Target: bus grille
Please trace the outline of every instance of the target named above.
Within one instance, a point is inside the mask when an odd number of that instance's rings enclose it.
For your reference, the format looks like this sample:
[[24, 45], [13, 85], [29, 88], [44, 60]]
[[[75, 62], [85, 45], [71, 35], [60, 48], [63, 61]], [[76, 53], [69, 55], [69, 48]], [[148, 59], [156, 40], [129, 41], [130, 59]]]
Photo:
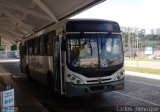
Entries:
[[[100, 81], [98, 80], [89, 80], [86, 82], [91, 83], [96, 83], [94, 82], [98, 83]], [[111, 80], [113, 78], [109, 78], [107, 79], [102, 79], [102, 82]]]
[[110, 71], [102, 71], [104, 72], [100, 71], [96, 72], [97, 71], [92, 72], [82, 73], [82, 75], [90, 78], [96, 77], [100, 77], [109, 76], [115, 73], [117, 70], [112, 70]]

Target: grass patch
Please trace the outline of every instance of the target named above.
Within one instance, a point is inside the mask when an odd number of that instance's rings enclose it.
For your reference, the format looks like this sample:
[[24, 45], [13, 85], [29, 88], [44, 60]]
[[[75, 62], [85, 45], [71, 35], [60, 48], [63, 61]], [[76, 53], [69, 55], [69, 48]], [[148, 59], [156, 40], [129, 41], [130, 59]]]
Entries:
[[160, 62], [160, 59], [153, 59], [141, 58], [126, 58], [123, 60], [135, 61], [139, 60], [137, 61], [149, 61], [156, 62]]
[[138, 72], [151, 74], [155, 74], [160, 75], [160, 69], [156, 69], [148, 68], [144, 68], [130, 67], [125, 67], [126, 72], [127, 71]]

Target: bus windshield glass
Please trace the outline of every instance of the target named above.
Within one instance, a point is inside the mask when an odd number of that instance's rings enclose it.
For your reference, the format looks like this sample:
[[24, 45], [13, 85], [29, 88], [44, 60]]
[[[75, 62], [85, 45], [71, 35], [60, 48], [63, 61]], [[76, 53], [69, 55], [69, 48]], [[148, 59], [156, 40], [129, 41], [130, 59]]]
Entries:
[[67, 48], [67, 62], [71, 67], [86, 68], [99, 68], [108, 67], [116, 65], [123, 63], [123, 53], [121, 35], [119, 34], [70, 34], [66, 36], [68, 37], [67, 43], [68, 47]]

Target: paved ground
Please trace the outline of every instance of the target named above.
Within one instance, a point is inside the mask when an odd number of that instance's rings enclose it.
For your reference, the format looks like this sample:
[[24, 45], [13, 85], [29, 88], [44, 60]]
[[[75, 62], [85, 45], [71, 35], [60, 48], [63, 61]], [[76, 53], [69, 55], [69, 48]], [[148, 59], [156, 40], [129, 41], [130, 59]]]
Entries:
[[160, 62], [156, 62], [144, 61], [135, 61], [125, 60], [125, 66], [133, 67], [137, 67], [137, 66], [141, 68], [149, 68], [160, 69]]
[[144, 112], [150, 112], [150, 108], [155, 110], [151, 112], [156, 112], [160, 112], [160, 79], [157, 78], [153, 79], [141, 77], [134, 76], [133, 77], [134, 73], [127, 73], [125, 81], [125, 89], [120, 91], [110, 92], [98, 95], [92, 95], [77, 97], [69, 98], [57, 96], [56, 98], [53, 98], [49, 95], [47, 87], [35, 81], [29, 82], [27, 80], [25, 75], [20, 73], [19, 68], [19, 64], [18, 62], [14, 62], [2, 63], [1, 61], [0, 65], [0, 69], [1, 75], [6, 75], [11, 73], [12, 78], [19, 87], [24, 92], [28, 94], [38, 101], [50, 112], [113, 112], [111, 111], [120, 112], [134, 112], [135, 108], [137, 111], [135, 112], [143, 112], [144, 109], [148, 109], [148, 110]]
[[[47, 112], [47, 110], [34, 96], [30, 94], [31, 93], [27, 91], [27, 86], [25, 89], [21, 88], [21, 85], [20, 87], [18, 82], [17, 84], [12, 76], [16, 76], [20, 75], [22, 76], [21, 72], [20, 74], [19, 66], [18, 62], [14, 60], [7, 60], [7, 62], [1, 61], [0, 62], [0, 91], [2, 91], [6, 90], [6, 86], [10, 86], [10, 87], [15, 89], [15, 106], [18, 107], [18, 112]], [[0, 112], [1, 110], [1, 105], [0, 107]], [[17, 78], [19, 77], [14, 77]], [[14, 75], [15, 74], [17, 75]]]

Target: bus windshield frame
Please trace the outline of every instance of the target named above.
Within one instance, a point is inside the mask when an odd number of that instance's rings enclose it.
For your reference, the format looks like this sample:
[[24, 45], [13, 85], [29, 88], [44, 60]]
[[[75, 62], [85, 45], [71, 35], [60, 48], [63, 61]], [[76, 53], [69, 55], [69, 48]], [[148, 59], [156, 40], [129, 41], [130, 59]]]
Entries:
[[94, 34], [91, 33], [87, 34], [67, 34], [67, 59], [66, 57], [67, 64], [69, 68], [80, 69], [99, 69], [108, 68], [122, 64], [124, 60], [123, 50], [122, 39], [121, 34], [110, 34], [112, 33], [104, 34]]

